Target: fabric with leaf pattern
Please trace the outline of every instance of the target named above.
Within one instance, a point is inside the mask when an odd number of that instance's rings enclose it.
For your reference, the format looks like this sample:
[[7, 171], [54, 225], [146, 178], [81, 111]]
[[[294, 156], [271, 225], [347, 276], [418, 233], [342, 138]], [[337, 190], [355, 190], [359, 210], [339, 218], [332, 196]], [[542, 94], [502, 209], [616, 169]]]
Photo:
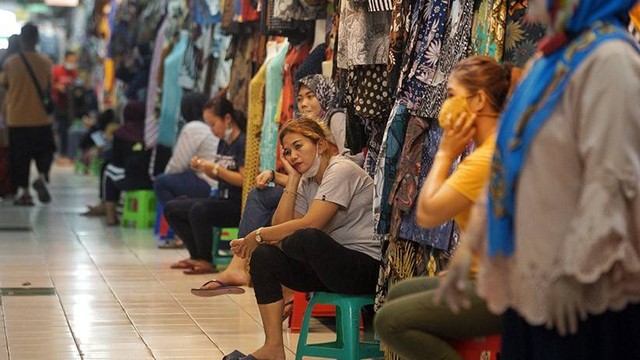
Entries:
[[545, 29], [542, 25], [533, 23], [527, 22], [525, 18], [528, 4], [528, 0], [509, 0], [507, 11], [507, 23], [506, 27], [505, 38], [503, 62], [511, 63], [520, 67], [524, 66], [537, 50], [537, 46], [539, 42], [545, 35]]

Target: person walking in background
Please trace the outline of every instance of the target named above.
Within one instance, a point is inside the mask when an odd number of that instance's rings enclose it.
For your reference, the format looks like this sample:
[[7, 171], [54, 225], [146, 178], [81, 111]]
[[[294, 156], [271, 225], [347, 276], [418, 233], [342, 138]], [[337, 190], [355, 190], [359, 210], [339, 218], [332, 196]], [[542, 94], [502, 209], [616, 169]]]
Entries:
[[72, 121], [71, 115], [69, 109], [70, 93], [71, 87], [78, 75], [77, 68], [77, 56], [74, 52], [66, 51], [63, 63], [53, 67], [53, 81], [52, 98], [55, 104], [54, 121], [55, 128], [58, 139], [58, 147], [59, 156], [56, 163], [63, 165], [70, 165], [73, 161], [68, 155], [68, 131]]
[[46, 185], [49, 180], [49, 174], [55, 149], [52, 127], [52, 120], [46, 108], [43, 90], [49, 87], [52, 75], [52, 63], [48, 58], [36, 52], [36, 46], [39, 41], [39, 31], [35, 25], [28, 23], [22, 27], [20, 37], [21, 51], [7, 58], [3, 66], [5, 75], [2, 79], [2, 85], [8, 87], [6, 121], [9, 131], [10, 153], [10, 169], [14, 185], [18, 187], [18, 196], [14, 203], [23, 206], [30, 206], [34, 205], [29, 189], [29, 172], [31, 161], [35, 160], [38, 172], [38, 178], [32, 183], [41, 203], [50, 203], [51, 198]]

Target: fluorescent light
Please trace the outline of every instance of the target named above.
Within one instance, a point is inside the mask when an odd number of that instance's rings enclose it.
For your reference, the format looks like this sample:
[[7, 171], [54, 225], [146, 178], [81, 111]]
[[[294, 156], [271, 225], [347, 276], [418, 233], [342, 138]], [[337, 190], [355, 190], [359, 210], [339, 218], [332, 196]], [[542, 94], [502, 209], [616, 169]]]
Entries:
[[79, 2], [79, 0], [45, 0], [45, 4], [51, 6], [72, 7], [78, 6]]

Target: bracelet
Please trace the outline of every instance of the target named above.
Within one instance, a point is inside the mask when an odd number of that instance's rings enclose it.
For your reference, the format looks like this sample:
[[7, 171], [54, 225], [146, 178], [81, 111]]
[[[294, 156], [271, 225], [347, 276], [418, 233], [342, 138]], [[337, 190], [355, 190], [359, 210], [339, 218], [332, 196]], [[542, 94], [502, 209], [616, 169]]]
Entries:
[[276, 175], [274, 170], [268, 170], [271, 172], [271, 176], [269, 180], [269, 182], [273, 182], [275, 179]]
[[285, 194], [289, 194], [295, 196], [293, 197], [297, 196], [297, 192], [292, 191], [285, 188], [284, 191]]
[[216, 162], [216, 165], [215, 163], [212, 170], [212, 174], [215, 176], [213, 177], [218, 177], [218, 175], [220, 164], [219, 166]]

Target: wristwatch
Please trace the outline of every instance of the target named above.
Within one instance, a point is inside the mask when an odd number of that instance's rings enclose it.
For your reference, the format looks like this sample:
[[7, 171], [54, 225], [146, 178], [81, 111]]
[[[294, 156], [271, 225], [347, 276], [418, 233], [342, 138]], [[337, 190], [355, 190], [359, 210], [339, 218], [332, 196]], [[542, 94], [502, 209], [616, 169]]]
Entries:
[[212, 174], [216, 177], [218, 176], [219, 169], [220, 165], [219, 166], [216, 162], [216, 165], [215, 163], [212, 170]]
[[261, 236], [261, 232], [262, 228], [258, 228], [256, 231], [256, 237], [255, 239], [258, 244], [262, 243], [263, 240]]

